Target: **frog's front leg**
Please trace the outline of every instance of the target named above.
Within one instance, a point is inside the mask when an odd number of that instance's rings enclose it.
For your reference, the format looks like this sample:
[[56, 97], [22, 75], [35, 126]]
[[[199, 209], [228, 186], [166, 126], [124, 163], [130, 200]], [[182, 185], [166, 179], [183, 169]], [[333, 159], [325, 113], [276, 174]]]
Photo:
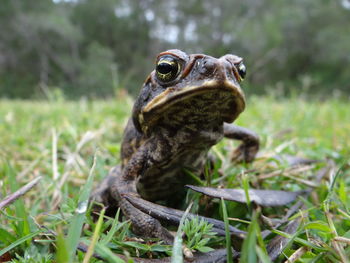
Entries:
[[147, 144], [138, 149], [138, 150], [131, 158], [120, 174], [116, 178], [111, 186], [111, 194], [117, 202], [123, 213], [131, 222], [134, 233], [144, 237], [154, 237], [159, 238], [169, 245], [173, 242], [173, 237], [166, 229], [162, 227], [159, 221], [133, 206], [125, 197], [131, 195], [139, 197], [136, 188], [136, 181], [137, 177], [142, 175], [152, 164]]
[[253, 161], [259, 149], [259, 139], [258, 135], [249, 129], [232, 124], [224, 123], [224, 136], [227, 138], [243, 141], [233, 152], [232, 160], [238, 162], [249, 162]]
[[93, 192], [89, 201], [93, 203], [92, 210], [93, 211], [92, 215], [95, 220], [97, 220], [102, 208], [101, 203], [106, 209], [106, 215], [111, 217], [115, 217], [115, 215], [118, 209], [118, 203], [113, 197], [111, 193], [111, 186], [117, 178], [121, 173], [121, 168], [119, 164], [110, 170], [108, 174], [97, 187]]

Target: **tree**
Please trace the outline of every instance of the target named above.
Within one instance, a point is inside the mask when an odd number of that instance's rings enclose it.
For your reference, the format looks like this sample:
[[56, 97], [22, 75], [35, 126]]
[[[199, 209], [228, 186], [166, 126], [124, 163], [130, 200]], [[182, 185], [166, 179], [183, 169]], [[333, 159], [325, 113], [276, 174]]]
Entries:
[[34, 1], [2, 0], [0, 7], [0, 90], [2, 96], [13, 97], [30, 97], [38, 91], [40, 86], [61, 88], [68, 97], [91, 96], [106, 96], [113, 94], [115, 87], [123, 87], [133, 94], [137, 93], [147, 75], [153, 69], [155, 56], [161, 51], [177, 47], [189, 53], [204, 53], [214, 56], [221, 56], [227, 53], [233, 53], [243, 57], [248, 69], [248, 73], [245, 85], [249, 92], [260, 93], [268, 92], [277, 93], [277, 86], [283, 88], [282, 94], [305, 91], [311, 94], [328, 94], [334, 90], [350, 93], [348, 83], [350, 55], [350, 29], [348, 25], [350, 10], [344, 8], [339, 1], [319, 0], [270, 1], [264, 0], [224, 0], [220, 1], [204, 0], [175, 0], [171, 1], [155, 0], [86, 0], [66, 1], [38, 0]]

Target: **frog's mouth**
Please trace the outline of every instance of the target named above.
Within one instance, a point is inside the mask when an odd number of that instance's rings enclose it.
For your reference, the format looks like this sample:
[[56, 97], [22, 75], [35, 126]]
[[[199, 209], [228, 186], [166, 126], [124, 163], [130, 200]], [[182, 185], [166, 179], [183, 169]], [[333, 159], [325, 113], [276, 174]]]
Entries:
[[232, 82], [226, 80], [221, 82], [210, 80], [198, 86], [188, 86], [177, 90], [170, 87], [150, 101], [142, 110], [139, 116], [140, 125], [147, 129], [151, 127], [161, 119], [165, 118], [168, 123], [176, 123], [181, 124], [190, 122], [201, 121], [208, 122], [215, 119], [215, 121], [233, 122], [245, 108], [245, 102], [244, 95], [239, 86], [234, 85]]

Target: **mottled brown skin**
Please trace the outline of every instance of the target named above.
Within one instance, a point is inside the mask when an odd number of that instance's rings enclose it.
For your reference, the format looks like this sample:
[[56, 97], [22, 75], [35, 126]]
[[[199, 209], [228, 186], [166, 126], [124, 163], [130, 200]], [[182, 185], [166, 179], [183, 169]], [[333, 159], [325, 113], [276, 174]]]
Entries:
[[[243, 59], [234, 55], [226, 55], [218, 59], [210, 56], [199, 54], [188, 55], [179, 50], [170, 50], [159, 54], [157, 58], [157, 68], [148, 76], [134, 105], [132, 116], [125, 128], [121, 151], [122, 165], [115, 167], [97, 190], [94, 198], [108, 206], [112, 210], [120, 207], [124, 215], [131, 220], [134, 232], [142, 236], [153, 237], [159, 237], [168, 243], [172, 243], [172, 236], [157, 220], [135, 208], [124, 196], [129, 195], [135, 195], [150, 201], [165, 201], [180, 197], [186, 183], [184, 168], [200, 175], [207, 159], [208, 150], [224, 137], [242, 141], [241, 145], [235, 150], [234, 160], [249, 162], [253, 160], [259, 147], [259, 140], [256, 134], [244, 128], [229, 123], [233, 122], [245, 108], [245, 98], [239, 84], [243, 77], [240, 71]], [[164, 64], [170, 64], [173, 72], [170, 79], [163, 74], [169, 69]]]

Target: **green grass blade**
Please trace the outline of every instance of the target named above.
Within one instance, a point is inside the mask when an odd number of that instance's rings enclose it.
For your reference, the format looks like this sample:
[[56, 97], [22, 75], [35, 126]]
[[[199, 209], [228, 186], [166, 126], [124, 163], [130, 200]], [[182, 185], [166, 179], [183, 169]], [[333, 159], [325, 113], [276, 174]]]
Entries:
[[295, 241], [303, 246], [305, 246], [313, 249], [319, 252], [327, 252], [327, 249], [316, 245], [304, 239], [297, 237], [297, 236], [301, 233], [297, 232], [292, 235], [288, 233], [275, 229], [271, 229], [271, 232]]
[[256, 252], [259, 258], [262, 263], [272, 263], [270, 258], [267, 254], [261, 247], [257, 246], [256, 247]]
[[241, 262], [250, 263], [257, 263], [257, 255], [256, 251], [257, 241], [257, 234], [258, 230], [257, 219], [257, 214], [258, 213], [254, 212], [252, 221], [248, 228], [248, 232], [247, 236], [244, 241], [242, 246], [241, 257]]
[[83, 225], [85, 221], [86, 212], [88, 207], [88, 202], [91, 190], [92, 190], [92, 186], [94, 175], [94, 171], [96, 164], [96, 154], [95, 154], [92, 167], [91, 167], [87, 181], [83, 188], [78, 202], [78, 206], [76, 210], [76, 214], [74, 215], [73, 219], [70, 224], [67, 237], [67, 244], [70, 249], [69, 260], [68, 262], [73, 262], [74, 257], [79, 241]]
[[91, 257], [92, 257], [94, 250], [94, 248], [99, 237], [103, 222], [103, 218], [106, 210], [104, 209], [103, 209], [100, 214], [98, 221], [96, 225], [95, 231], [94, 231], [92, 239], [90, 244], [88, 248], [88, 250], [84, 258], [83, 263], [89, 263]]
[[225, 225], [225, 235], [226, 243], [227, 257], [227, 261], [228, 263], [232, 263], [233, 261], [233, 257], [231, 245], [231, 236], [229, 228], [229, 223], [227, 211], [225, 202], [223, 198], [221, 198], [222, 211]]
[[180, 221], [180, 222], [174, 241], [174, 243], [172, 251], [171, 263], [182, 263], [183, 261], [182, 243], [183, 227], [184, 222], [192, 206], [192, 203], [190, 203], [190, 204], [184, 213]]
[[249, 179], [247, 175], [243, 173], [242, 176], [242, 186], [245, 194], [246, 200], [247, 205], [249, 213], [251, 214], [252, 213], [252, 209], [250, 197], [249, 192]]
[[[26, 236], [30, 235], [30, 229], [28, 219], [28, 214], [23, 202], [24, 201], [20, 198], [14, 202], [15, 212], [17, 217], [23, 219], [18, 221], [17, 220], [18, 231], [17, 235], [22, 236]], [[17, 191], [20, 187], [18, 183], [16, 178], [16, 174], [9, 162], [6, 166], [6, 171], [8, 178], [8, 182], [10, 186], [11, 191], [13, 192]], [[29, 245], [31, 240], [27, 240], [27, 245]]]
[[107, 235], [99, 242], [105, 245], [111, 241], [115, 234], [123, 225], [128, 223], [129, 222], [125, 221], [121, 223], [119, 223], [118, 218], [119, 220], [120, 213], [120, 209], [118, 209], [118, 210], [113, 220], [113, 221], [112, 225], [108, 231]]
[[196, 185], [205, 186], [205, 184], [196, 174], [189, 170], [185, 169], [184, 170], [185, 174], [188, 178], [188, 179], [191, 183]]
[[41, 230], [39, 230], [22, 237], [23, 238], [17, 240], [7, 247], [3, 248], [5, 249], [0, 250], [0, 256], [1, 256], [7, 252], [11, 250], [17, 246], [25, 242], [30, 240], [32, 238], [41, 233]]
[[16, 239], [16, 237], [12, 234], [6, 230], [2, 228], [0, 228], [0, 239], [2, 242], [6, 242], [5, 244], [11, 243], [15, 241]]
[[256, 252], [260, 261], [264, 262], [263, 263], [267, 262], [271, 262], [270, 258], [267, 251], [261, 231], [258, 221], [258, 217], [260, 216], [260, 208], [256, 213], [256, 218], [254, 218], [255, 222], [255, 231], [258, 245], [256, 247]]
[[63, 234], [59, 231], [56, 242], [57, 246], [56, 258], [57, 262], [58, 263], [64, 263], [68, 262], [69, 258], [69, 254], [67, 246], [67, 243], [65, 239], [64, 238]]
[[104, 245], [97, 243], [96, 245], [96, 249], [97, 253], [103, 257], [107, 262], [112, 263], [125, 263], [125, 261], [120, 258], [112, 252], [109, 248]]

